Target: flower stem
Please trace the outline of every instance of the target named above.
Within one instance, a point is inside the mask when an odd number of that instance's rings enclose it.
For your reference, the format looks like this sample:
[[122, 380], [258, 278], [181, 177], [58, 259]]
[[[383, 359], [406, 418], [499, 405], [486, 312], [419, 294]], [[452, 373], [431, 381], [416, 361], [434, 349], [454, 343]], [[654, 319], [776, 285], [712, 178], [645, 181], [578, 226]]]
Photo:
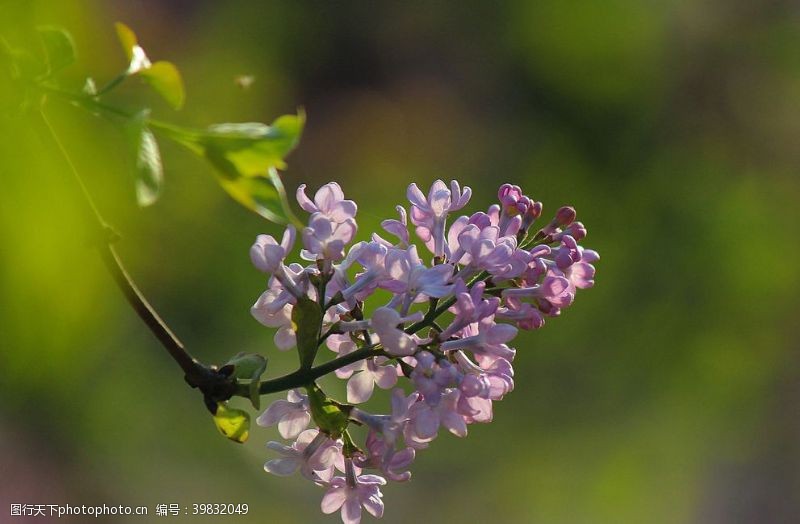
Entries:
[[[408, 327], [405, 331], [408, 334], [414, 334], [428, 326], [432, 326], [436, 323], [436, 319], [453, 305], [456, 303], [457, 298], [454, 295], [434, 308], [429, 309], [424, 318], [418, 322]], [[488, 279], [490, 276], [488, 272], [484, 271], [475, 276], [466, 286], [470, 288], [480, 281]]]
[[[300, 369], [286, 375], [270, 380], [262, 381], [258, 391], [263, 395], [287, 390], [308, 385], [315, 380], [345, 366], [370, 357], [385, 355], [379, 344], [367, 346], [310, 369]], [[238, 385], [235, 395], [249, 397], [247, 385]]]

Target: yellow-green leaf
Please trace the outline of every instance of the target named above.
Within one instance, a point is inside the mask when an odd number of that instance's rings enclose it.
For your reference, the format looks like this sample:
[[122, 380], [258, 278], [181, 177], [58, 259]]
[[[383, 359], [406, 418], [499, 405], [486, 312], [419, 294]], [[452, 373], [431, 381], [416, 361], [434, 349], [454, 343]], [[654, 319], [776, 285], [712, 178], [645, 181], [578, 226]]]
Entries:
[[276, 172], [274, 176], [264, 177], [240, 177], [233, 179], [222, 176], [217, 177], [220, 185], [232, 198], [248, 209], [258, 214], [269, 221], [280, 224], [286, 224], [296, 220], [290, 210], [282, 183]]
[[75, 62], [76, 58], [75, 46], [72, 37], [68, 32], [61, 28], [53, 26], [41, 26], [37, 28], [45, 50], [49, 72], [50, 75], [70, 65]]
[[241, 352], [226, 362], [226, 364], [222, 367], [233, 366], [232, 376], [239, 380], [249, 380], [249, 397], [255, 409], [260, 409], [260, 395], [259, 388], [261, 375], [265, 372], [267, 365], [267, 359], [261, 355], [250, 353]]
[[135, 156], [135, 182], [137, 201], [140, 206], [145, 207], [151, 205], [159, 198], [163, 181], [163, 169], [158, 144], [155, 137], [146, 124], [149, 111], [145, 110], [140, 112], [129, 121], [127, 127], [129, 137]]
[[179, 109], [183, 106], [185, 98], [185, 92], [183, 82], [180, 73], [173, 63], [166, 61], [157, 61], [147, 68], [140, 71], [139, 73], [175, 110]]
[[333, 438], [337, 438], [344, 432], [348, 425], [349, 421], [348, 414], [343, 411], [339, 404], [328, 397], [324, 393], [314, 382], [306, 388], [308, 395], [310, 409], [313, 421], [321, 430], [329, 435]]
[[270, 168], [275, 167], [279, 169], [285, 168], [284, 157], [296, 146], [304, 124], [304, 115], [301, 111], [298, 115], [285, 115], [278, 118], [270, 126], [260, 123], [229, 123], [210, 126], [207, 133], [201, 139], [206, 155], [213, 163], [218, 162], [217, 167], [229, 176], [248, 176], [252, 177], [265, 176]]
[[135, 34], [128, 26], [120, 22], [115, 23], [115, 27], [119, 40], [126, 55], [129, 61], [133, 58], [133, 48], [139, 44]]
[[219, 183], [227, 193], [239, 203], [270, 221], [283, 224], [297, 221], [291, 210], [277, 169], [285, 166], [284, 157], [296, 146], [304, 124], [304, 115], [301, 111], [298, 115], [286, 115], [276, 119], [271, 126], [260, 123], [229, 123], [210, 126], [206, 131], [184, 129], [173, 126], [150, 124], [153, 128], [185, 146], [210, 162], [217, 172]]
[[213, 417], [215, 425], [222, 434], [229, 439], [239, 443], [245, 442], [249, 438], [250, 418], [248, 413], [242, 410], [230, 408], [224, 403], [218, 403], [216, 413]]
[[129, 65], [126, 74], [131, 75], [136, 73], [151, 66], [151, 64], [143, 49], [138, 45], [138, 41], [134, 32], [126, 25], [118, 21], [115, 26], [119, 40], [129, 62]]
[[137, 201], [139, 205], [144, 207], [153, 204], [159, 197], [163, 180], [163, 170], [158, 145], [154, 136], [150, 130], [146, 128], [142, 130], [136, 164], [137, 173], [136, 186]]

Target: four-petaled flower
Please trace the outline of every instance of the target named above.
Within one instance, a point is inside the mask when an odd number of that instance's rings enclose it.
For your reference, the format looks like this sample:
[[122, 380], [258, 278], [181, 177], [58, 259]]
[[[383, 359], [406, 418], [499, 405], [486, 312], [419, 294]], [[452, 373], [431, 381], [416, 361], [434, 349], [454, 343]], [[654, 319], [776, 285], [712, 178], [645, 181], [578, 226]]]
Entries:
[[257, 419], [257, 424], [261, 426], [270, 426], [277, 423], [279, 432], [283, 438], [289, 439], [297, 437], [308, 425], [311, 419], [309, 408], [308, 397], [297, 390], [290, 390], [287, 395], [287, 400], [275, 400]]
[[345, 476], [336, 476], [327, 484], [328, 488], [321, 502], [322, 513], [329, 514], [341, 509], [341, 517], [344, 524], [358, 524], [361, 520], [361, 510], [362, 506], [373, 516], [377, 518], [382, 517], [384, 509], [381, 492], [379, 486], [386, 485], [386, 479], [377, 475], [356, 475], [352, 462], [347, 459]]

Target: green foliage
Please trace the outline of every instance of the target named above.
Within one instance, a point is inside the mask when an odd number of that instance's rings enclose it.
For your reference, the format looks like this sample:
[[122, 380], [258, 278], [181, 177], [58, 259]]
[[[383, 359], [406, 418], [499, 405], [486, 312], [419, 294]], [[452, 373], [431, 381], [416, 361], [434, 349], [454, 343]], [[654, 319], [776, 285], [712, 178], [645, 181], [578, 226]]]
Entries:
[[[80, 94], [62, 90], [49, 80], [52, 75], [75, 61], [76, 55], [72, 37], [63, 29], [53, 26], [41, 26], [38, 30], [46, 54], [46, 63], [28, 50], [11, 48], [1, 41], [11, 77], [27, 85], [37, 86], [56, 97], [60, 95], [96, 113], [123, 119], [135, 157], [135, 175], [136, 198], [140, 206], [150, 206], [160, 197], [164, 175], [159, 148], [153, 130], [176, 141], [207, 160], [214, 167], [220, 186], [237, 202], [270, 221], [282, 224], [299, 223], [291, 210], [278, 170], [287, 167], [284, 158], [297, 144], [305, 122], [305, 113], [281, 116], [270, 125], [259, 123], [226, 123], [213, 125], [205, 130], [189, 129], [149, 119], [149, 109], [142, 109], [134, 114], [101, 102], [97, 99], [110, 91], [132, 75], [140, 76], [176, 110], [183, 105], [185, 98], [183, 82], [176, 66], [167, 60], [151, 63], [133, 30], [124, 24], [116, 23], [116, 32], [128, 62], [124, 72], [99, 89], [92, 78], [87, 78]], [[28, 100], [40, 100], [24, 91], [19, 105], [27, 105]], [[37, 95], [35, 87], [31, 93]]]
[[283, 115], [269, 126], [261, 123], [231, 123], [212, 125], [205, 131], [188, 130], [171, 126], [158, 126], [162, 132], [209, 161], [216, 170], [218, 181], [226, 192], [239, 203], [270, 221], [284, 224], [297, 221], [291, 210], [277, 169], [285, 167], [284, 157], [296, 146], [305, 121], [304, 113], [296, 115]]
[[309, 298], [304, 296], [298, 300], [292, 311], [292, 320], [296, 327], [296, 338], [301, 368], [309, 369], [313, 363], [318, 349], [321, 325], [323, 315], [319, 304]]
[[216, 411], [213, 416], [214, 423], [219, 431], [227, 438], [238, 443], [243, 443], [249, 438], [250, 418], [249, 414], [245, 411], [228, 407], [226, 403], [218, 403]]
[[75, 46], [71, 35], [65, 30], [61, 28], [53, 26], [40, 26], [38, 30], [45, 52], [48, 70], [48, 75], [52, 75], [75, 62], [76, 58]]
[[321, 431], [328, 434], [333, 438], [338, 438], [346, 429], [348, 425], [348, 414], [343, 410], [341, 405], [330, 398], [315, 384], [311, 384], [307, 389], [311, 414], [314, 422], [319, 427]]
[[182, 79], [175, 65], [170, 62], [162, 61], [151, 63], [144, 50], [139, 44], [135, 33], [123, 23], [117, 22], [115, 25], [118, 37], [129, 62], [128, 68], [122, 76], [129, 76], [138, 74], [148, 82], [174, 109], [179, 109], [183, 106], [185, 98], [185, 92]]
[[232, 366], [232, 376], [239, 380], [249, 380], [249, 398], [253, 406], [256, 410], [260, 410], [260, 395], [259, 391], [260, 377], [266, 370], [268, 360], [261, 355], [257, 354], [240, 352], [226, 363], [223, 367], [223, 369], [228, 366]]
[[163, 179], [163, 169], [158, 145], [155, 137], [146, 124], [146, 119], [149, 112], [145, 110], [141, 112], [129, 121], [128, 130], [131, 142], [135, 152], [135, 184], [137, 201], [139, 205], [144, 207], [153, 204], [160, 195]]
[[185, 93], [181, 76], [175, 65], [170, 62], [164, 61], [158, 61], [140, 72], [140, 76], [148, 82], [174, 109], [179, 109], [183, 106], [185, 99]]

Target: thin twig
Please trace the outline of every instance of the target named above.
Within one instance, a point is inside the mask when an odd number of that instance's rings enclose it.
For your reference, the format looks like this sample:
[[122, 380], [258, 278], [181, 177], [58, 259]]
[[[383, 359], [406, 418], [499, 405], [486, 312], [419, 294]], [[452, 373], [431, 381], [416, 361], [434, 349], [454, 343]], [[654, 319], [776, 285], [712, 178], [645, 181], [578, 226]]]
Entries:
[[40, 115], [47, 133], [40, 133], [43, 139], [48, 136], [62, 156], [83, 195], [87, 225], [93, 232], [93, 242], [104, 264], [128, 302], [142, 320], [183, 370], [189, 382], [195, 385], [207, 375], [207, 369], [189, 354], [183, 344], [144, 296], [128, 273], [111, 243], [115, 235], [102, 217], [87, 188], [50, 122], [42, 110]]

